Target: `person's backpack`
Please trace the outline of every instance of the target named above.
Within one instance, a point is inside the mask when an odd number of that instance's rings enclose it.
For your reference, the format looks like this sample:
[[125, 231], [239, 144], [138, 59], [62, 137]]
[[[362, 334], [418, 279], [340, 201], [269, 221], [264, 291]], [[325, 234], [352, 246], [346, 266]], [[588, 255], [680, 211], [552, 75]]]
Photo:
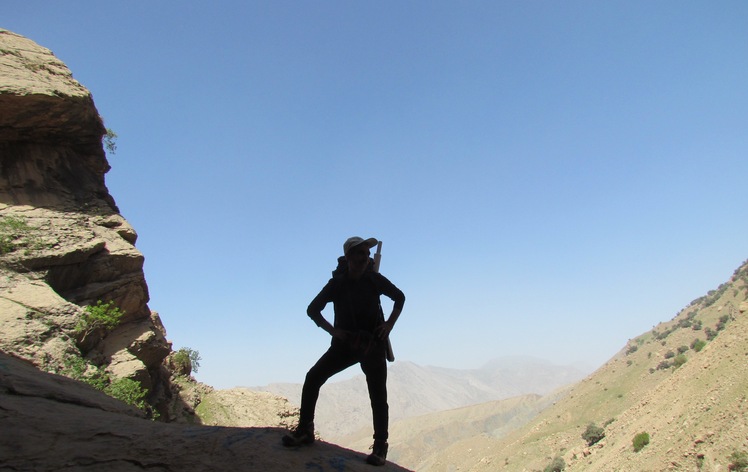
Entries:
[[[347, 262], [345, 256], [340, 256], [337, 260], [337, 267], [332, 272], [333, 278], [337, 278], [344, 277], [348, 270]], [[388, 337], [386, 341], [387, 346], [386, 351], [386, 357], [389, 362], [394, 362], [395, 359], [394, 354], [389, 337]], [[367, 271], [375, 272], [375, 263], [374, 259], [370, 258], [367, 268]], [[384, 324], [385, 319], [382, 307], [380, 301], [379, 306], [379, 311], [380, 321]]]

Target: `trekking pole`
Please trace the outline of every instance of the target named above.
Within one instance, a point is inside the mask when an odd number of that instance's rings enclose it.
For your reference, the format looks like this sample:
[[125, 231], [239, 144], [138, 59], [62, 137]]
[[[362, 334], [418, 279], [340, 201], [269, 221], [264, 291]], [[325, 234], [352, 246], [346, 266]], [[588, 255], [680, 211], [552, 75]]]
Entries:
[[[379, 273], [379, 270], [381, 261], [381, 257], [382, 241], [378, 241], [376, 253], [374, 255], [374, 266], [373, 268], [374, 272]], [[388, 335], [387, 340], [387, 344], [386, 357], [389, 362], [394, 362], [395, 359], [394, 354], [389, 337]], [[380, 312], [382, 316], [382, 320], [384, 321], [384, 314], [380, 303]]]

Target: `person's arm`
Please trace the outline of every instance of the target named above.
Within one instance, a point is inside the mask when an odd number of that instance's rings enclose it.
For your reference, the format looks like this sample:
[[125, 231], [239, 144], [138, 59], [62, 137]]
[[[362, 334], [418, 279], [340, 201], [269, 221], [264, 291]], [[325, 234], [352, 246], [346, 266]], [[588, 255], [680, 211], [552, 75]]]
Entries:
[[321, 328], [332, 336], [339, 339], [345, 340], [347, 337], [347, 332], [336, 328], [322, 315], [322, 311], [328, 303], [332, 300], [331, 296], [332, 292], [332, 278], [315, 298], [311, 302], [307, 309], [307, 315], [314, 321], [317, 326]]
[[405, 301], [405, 296], [403, 292], [393, 284], [385, 277], [380, 274], [381, 280], [381, 289], [382, 293], [394, 301], [392, 312], [385, 322], [376, 329], [376, 333], [380, 339], [384, 340], [388, 337], [400, 315], [403, 309]]

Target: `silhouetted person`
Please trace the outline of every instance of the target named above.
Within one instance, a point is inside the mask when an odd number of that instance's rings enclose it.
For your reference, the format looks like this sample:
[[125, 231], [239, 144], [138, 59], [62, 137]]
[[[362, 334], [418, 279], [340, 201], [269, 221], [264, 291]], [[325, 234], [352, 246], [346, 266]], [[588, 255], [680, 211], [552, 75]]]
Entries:
[[[310, 304], [306, 312], [314, 322], [332, 336], [331, 346], [307, 373], [302, 392], [299, 426], [283, 438], [283, 444], [289, 448], [314, 443], [314, 415], [320, 388], [332, 376], [359, 362], [366, 378], [373, 416], [374, 444], [366, 462], [373, 465], [384, 465], [388, 448], [388, 410], [386, 380], [387, 376], [386, 356], [388, 336], [403, 309], [405, 298], [404, 293], [382, 275], [374, 271], [370, 251], [379, 242], [373, 238], [350, 237], [343, 245], [344, 257], [339, 258], [339, 264], [332, 277]], [[394, 301], [391, 315], [385, 322], [380, 303], [380, 295], [385, 295]], [[330, 324], [321, 313], [325, 306], [331, 301], [334, 307], [334, 324]]]

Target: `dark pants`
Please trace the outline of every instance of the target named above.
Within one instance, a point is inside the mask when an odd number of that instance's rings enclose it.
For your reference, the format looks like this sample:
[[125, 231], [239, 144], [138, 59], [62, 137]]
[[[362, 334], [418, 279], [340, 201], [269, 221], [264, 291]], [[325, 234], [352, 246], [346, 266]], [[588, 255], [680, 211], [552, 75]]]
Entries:
[[306, 425], [313, 422], [316, 405], [322, 385], [332, 376], [357, 363], [361, 363], [361, 368], [366, 378], [373, 416], [374, 439], [386, 441], [388, 437], [388, 409], [386, 384], [387, 376], [387, 370], [385, 352], [385, 345], [378, 344], [365, 355], [358, 354], [344, 345], [334, 343], [328, 350], [307, 373], [302, 392], [300, 415], [300, 425]]

